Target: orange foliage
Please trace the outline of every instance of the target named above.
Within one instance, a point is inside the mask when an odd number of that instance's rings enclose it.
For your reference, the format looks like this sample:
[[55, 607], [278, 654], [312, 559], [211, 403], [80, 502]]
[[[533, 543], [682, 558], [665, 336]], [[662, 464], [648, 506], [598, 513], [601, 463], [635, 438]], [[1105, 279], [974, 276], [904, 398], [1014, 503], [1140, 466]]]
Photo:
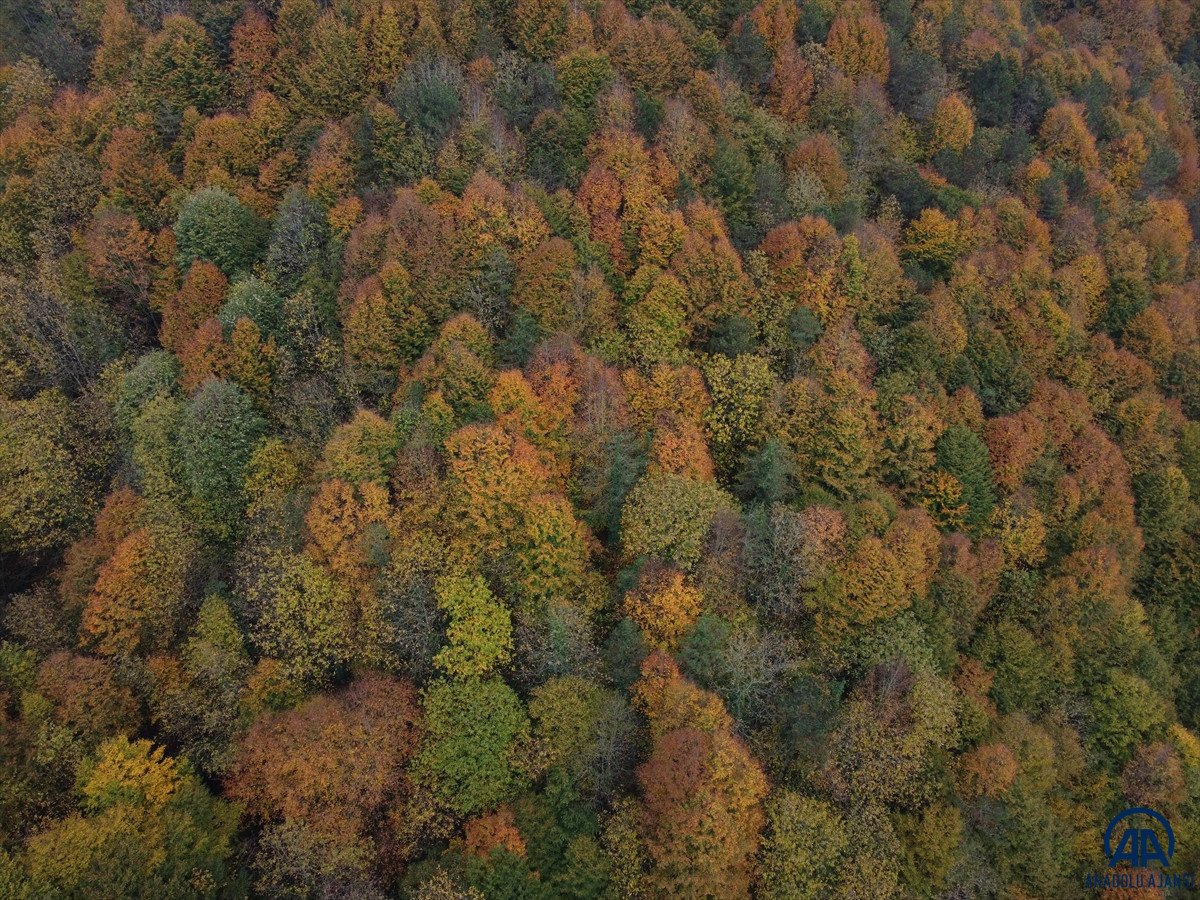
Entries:
[[979, 797], [997, 798], [1005, 794], [1017, 776], [1018, 762], [1012, 750], [1004, 743], [992, 743], [978, 746], [965, 754], [960, 764], [959, 789], [964, 798], [971, 799]]
[[182, 286], [177, 295], [168, 301], [162, 312], [160, 339], [165, 348], [178, 352], [192, 337], [197, 328], [206, 320], [215, 316], [224, 300], [228, 285], [227, 277], [214, 265], [206, 260], [195, 260], [189, 269]]
[[626, 595], [623, 606], [625, 613], [638, 624], [651, 647], [660, 650], [674, 651], [700, 614], [702, 599], [698, 590], [687, 583], [682, 572], [675, 569], [648, 564], [639, 579], [637, 586]]
[[465, 826], [465, 840], [468, 853], [486, 859], [494, 849], [503, 849], [516, 856], [524, 858], [526, 854], [526, 844], [517, 826], [514, 812], [508, 804], [503, 804], [493, 812], [471, 819]]
[[886, 32], [882, 21], [872, 12], [864, 10], [860, 7], [839, 15], [832, 24], [826, 39], [825, 45], [831, 56], [848, 76], [854, 80], [871, 79], [881, 83], [885, 82], [890, 69]]
[[248, 814], [262, 821], [299, 819], [347, 844], [385, 821], [385, 811], [403, 801], [409, 786], [403, 768], [420, 744], [421, 724], [416, 692], [408, 682], [368, 673], [337, 693], [320, 695], [291, 711], [259, 715], [242, 742], [226, 784], [229, 795], [245, 804]]
[[310, 538], [306, 551], [316, 562], [325, 564], [333, 573], [361, 590], [370, 578], [369, 528], [385, 524], [391, 511], [386, 488], [368, 480], [353, 486], [340, 479], [333, 479], [322, 483], [310, 504], [305, 519]]

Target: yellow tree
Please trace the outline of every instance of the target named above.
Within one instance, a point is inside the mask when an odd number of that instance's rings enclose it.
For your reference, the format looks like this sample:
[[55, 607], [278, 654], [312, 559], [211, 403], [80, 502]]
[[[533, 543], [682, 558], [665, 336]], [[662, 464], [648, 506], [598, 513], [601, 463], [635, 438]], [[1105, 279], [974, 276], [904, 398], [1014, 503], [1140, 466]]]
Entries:
[[930, 131], [928, 148], [931, 155], [947, 149], [960, 152], [970, 144], [974, 134], [974, 118], [970, 109], [962, 98], [957, 94], [950, 94], [938, 102], [929, 126]]
[[686, 581], [683, 573], [676, 569], [650, 563], [643, 571], [635, 588], [626, 594], [623, 605], [625, 613], [637, 623], [650, 646], [659, 650], [674, 651], [693, 624], [701, 611], [702, 599], [700, 592]]

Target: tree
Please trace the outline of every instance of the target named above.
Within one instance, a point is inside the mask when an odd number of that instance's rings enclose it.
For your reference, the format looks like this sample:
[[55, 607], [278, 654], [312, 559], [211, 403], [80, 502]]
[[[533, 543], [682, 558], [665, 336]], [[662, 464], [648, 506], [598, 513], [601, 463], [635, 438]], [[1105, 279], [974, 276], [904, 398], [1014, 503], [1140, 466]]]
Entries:
[[226, 782], [231, 797], [245, 804], [248, 814], [262, 821], [299, 821], [347, 846], [360, 837], [370, 837], [374, 829], [388, 827], [389, 812], [401, 810], [410, 790], [406, 770], [422, 739], [422, 720], [416, 692], [410, 683], [379, 674], [364, 674], [336, 693], [319, 695], [292, 710], [258, 716], [240, 743]]
[[599, 603], [598, 579], [591, 565], [595, 539], [586, 526], [578, 519], [570, 502], [559, 495], [542, 495], [532, 499], [525, 510], [522, 525], [512, 542], [513, 564], [512, 576], [521, 601], [520, 609], [527, 614], [544, 612], [552, 603], [565, 601], [589, 610]]
[[692, 53], [675, 28], [664, 20], [649, 15], [624, 24], [620, 31], [617, 43], [613, 50], [613, 61], [626, 75], [632, 87], [653, 95], [663, 95], [683, 84], [694, 64]]
[[230, 285], [225, 302], [215, 314], [225, 329], [230, 330], [234, 328], [239, 319], [245, 318], [254, 323], [263, 335], [279, 334], [282, 326], [282, 299], [274, 288], [256, 276], [249, 276], [238, 280]]
[[214, 264], [228, 276], [245, 271], [259, 254], [260, 227], [252, 211], [221, 187], [208, 187], [191, 194], [183, 203], [174, 228], [177, 244], [177, 261], [181, 268], [187, 269], [195, 259], [204, 259]]
[[900, 661], [872, 668], [855, 688], [848, 703], [841, 708], [838, 724], [826, 739], [823, 781], [832, 796], [856, 809], [870, 809], [881, 803], [910, 808], [919, 805], [930, 784], [923, 775], [934, 756], [956, 743], [958, 728], [954, 687], [932, 674], [915, 674]]
[[763, 357], [743, 353], [734, 359], [720, 355], [711, 357], [705, 367], [705, 378], [713, 403], [705, 419], [712, 437], [714, 459], [723, 471], [729, 471], [743, 455], [756, 449], [762, 438], [762, 418], [774, 380], [767, 360]]
[[492, 367], [494, 352], [491, 337], [476, 319], [463, 313], [447, 321], [434, 341], [415, 367], [414, 374], [428, 390], [439, 389], [456, 414], [466, 421], [478, 418], [487, 407], [486, 400], [494, 381]]
[[825, 41], [825, 46], [834, 60], [851, 79], [857, 80], [869, 78], [881, 83], [886, 81], [890, 67], [886, 31], [881, 20], [876, 16], [859, 8], [840, 15], [833, 21]]
[[230, 804], [212, 797], [185, 760], [175, 761], [148, 741], [131, 741], [118, 736], [100, 747], [94, 760], [80, 774], [83, 813], [74, 813], [29, 838], [23, 863], [34, 891], [64, 896], [215, 896], [226, 891], [244, 890], [231, 860], [238, 813]]
[[1078, 104], [1064, 101], [1050, 109], [1043, 120], [1038, 137], [1045, 153], [1051, 159], [1086, 170], [1098, 168], [1099, 160], [1094, 138], [1084, 121], [1082, 107]]
[[139, 119], [139, 127], [123, 127], [115, 129], [101, 156], [104, 168], [100, 181], [107, 194], [125, 208], [130, 209], [136, 214], [143, 225], [160, 224], [161, 207], [166, 197], [176, 186], [176, 180], [161, 152], [147, 119]]
[[111, 0], [105, 3], [99, 29], [100, 42], [92, 61], [92, 74], [98, 84], [116, 84], [129, 76], [136, 66], [141, 54], [141, 50], [147, 36], [145, 31], [130, 14], [124, 0]]
[[761, 873], [764, 896], [776, 900], [810, 900], [827, 895], [839, 879], [841, 866], [849, 849], [850, 836], [840, 813], [827, 802], [786, 789], [773, 792], [766, 805], [767, 830], [763, 838]]
[[438, 606], [448, 614], [447, 644], [434, 658], [435, 665], [450, 677], [462, 680], [487, 676], [497, 667], [509, 662], [512, 646], [512, 630], [509, 611], [494, 598], [483, 579], [479, 577], [445, 576], [435, 582], [434, 590]]
[[1124, 796], [1134, 805], [1149, 807], [1158, 810], [1171, 810], [1179, 804], [1179, 799], [1188, 795], [1184, 772], [1178, 752], [1170, 744], [1157, 742], [1140, 746], [1122, 772], [1121, 779]]
[[298, 108], [317, 117], [339, 119], [359, 109], [367, 84], [367, 64], [359, 36], [339, 15], [331, 10], [322, 15], [312, 30], [305, 58], [294, 78], [287, 86]]
[[187, 603], [187, 579], [197, 546], [194, 536], [180, 525], [151, 523], [137, 529], [117, 545], [110, 559], [101, 567], [94, 587], [84, 607], [81, 628], [86, 640], [104, 655], [122, 657], [167, 646], [181, 625], [181, 619]]
[[409, 64], [393, 90], [392, 102], [402, 119], [422, 132], [432, 146], [440, 146], [462, 109], [465, 86], [461, 71], [455, 63], [444, 57], [428, 55], [420, 57]]
[[304, 275], [322, 262], [329, 237], [328, 219], [318, 203], [297, 187], [287, 193], [276, 212], [266, 250], [265, 266], [278, 289], [286, 294], [299, 288]]
[[501, 679], [492, 678], [481, 681], [436, 681], [423, 694], [427, 740], [415, 761], [414, 776], [418, 782], [430, 788], [444, 803], [461, 815], [472, 815], [492, 808], [516, 795], [524, 786], [526, 779], [519, 766], [520, 757], [529, 739], [529, 721], [519, 698]]
[[904, 256], [924, 266], [936, 275], [945, 275], [966, 248], [964, 238], [956, 221], [948, 218], [936, 208], [928, 207], [923, 209], [919, 217], [910, 223], [906, 229], [902, 251]]
[[962, 489], [962, 499], [968, 509], [965, 520], [969, 525], [978, 527], [989, 521], [995, 503], [994, 480], [987, 447], [976, 433], [960, 426], [952, 426], [946, 430], [938, 440], [936, 446], [938, 468], [956, 478]]
[[92, 747], [103, 739], [119, 735], [127, 736], [137, 731], [140, 715], [138, 703], [129, 688], [116, 680], [113, 666], [108, 661], [57, 650], [44, 660], [38, 669], [36, 686], [39, 693], [54, 704], [53, 716], [57, 721], [82, 737]]
[[[767, 779], [743, 743], [729, 732], [729, 720], [718, 700], [683, 682], [675, 665], [661, 654], [654, 654], [643, 665], [643, 689], [637, 694], [652, 724], [652, 750], [649, 758], [636, 772], [642, 795], [639, 825], [652, 866], [649, 876], [650, 885], [673, 896], [702, 897], [717, 894], [724, 897], [749, 896], [753, 862], [764, 820], [761, 804], [768, 791]], [[662, 702], [676, 693], [694, 693], [707, 715], [692, 716], [686, 707], [668, 711]]]
[[361, 365], [370, 372], [394, 374], [407, 362], [416, 357], [431, 335], [432, 330], [424, 311], [412, 300], [408, 272], [397, 263], [389, 263], [380, 274], [378, 282], [368, 281], [348, 309], [345, 324], [345, 340], [347, 352]]
[[647, 366], [662, 363], [680, 363], [685, 358], [684, 351], [690, 335], [686, 317], [687, 297], [685, 288], [674, 276], [642, 267], [631, 281], [627, 294], [626, 325], [634, 354]]
[[231, 86], [236, 96], [242, 99], [247, 98], [265, 82], [277, 48], [277, 40], [269, 20], [255, 8], [248, 7], [233, 28], [230, 43], [230, 66]]
[[814, 76], [793, 42], [789, 41], [780, 48], [775, 59], [769, 93], [769, 99], [774, 110], [787, 121], [802, 124], [807, 118], [814, 89]]
[[146, 101], [161, 101], [178, 117], [189, 107], [194, 107], [201, 113], [220, 103], [226, 88], [225, 72], [219, 62], [208, 33], [197, 22], [185, 16], [176, 14], [163, 17], [161, 30], [147, 39], [142, 54], [141, 65], [136, 68], [136, 82]]
[[299, 684], [317, 686], [326, 684], [344, 669], [359, 648], [356, 644], [357, 604], [349, 589], [308, 556], [274, 551], [258, 563], [260, 569], [247, 586], [247, 600], [257, 619], [251, 635], [261, 651], [282, 661], [289, 677]]
[[627, 773], [637, 750], [637, 725], [627, 700], [620, 692], [604, 688], [588, 678], [569, 675], [549, 679], [533, 691], [529, 704], [533, 738], [548, 767], [563, 767], [585, 795], [601, 799], [609, 797]]
[[186, 641], [176, 655], [162, 654], [149, 660], [148, 665], [153, 685], [150, 701], [152, 719], [165, 735], [178, 742], [183, 752], [206, 774], [221, 773], [228, 766], [233, 738], [242, 725], [242, 702], [251, 665], [244, 636], [227, 602], [215, 593], [203, 601]]
[[184, 407], [179, 436], [183, 479], [191, 499], [191, 506], [199, 526], [219, 540], [229, 540], [238, 533], [246, 501], [244, 491], [245, 469], [256, 442], [266, 429], [266, 423], [255, 410], [252, 403], [237, 386], [222, 381], [208, 381]]
[[564, 301], [572, 289], [573, 274], [577, 261], [576, 252], [570, 243], [560, 237], [551, 237], [518, 262], [512, 297], [513, 304], [533, 316], [544, 333], [552, 334], [560, 330], [571, 330], [575, 323], [569, 318], [570, 308]]
[[699, 561], [705, 537], [719, 512], [736, 509], [733, 499], [713, 482], [691, 480], [677, 475], [665, 474], [643, 476], [628, 494], [621, 515], [621, 540], [624, 557], [631, 561], [643, 556], [656, 556], [676, 563], [687, 572]]
[[196, 330], [207, 320], [215, 316], [225, 300], [228, 282], [224, 274], [213, 263], [198, 258], [188, 267], [184, 282], [178, 294], [171, 298], [163, 307], [160, 340], [164, 348], [171, 350], [181, 357], [185, 356], [194, 340]]
[[357, 409], [349, 421], [339, 426], [326, 443], [321, 461], [328, 476], [354, 483], [369, 481], [382, 486], [387, 483], [396, 460], [399, 438], [396, 427], [376, 413], [367, 409]]
[[533, 447], [526, 441], [495, 426], [472, 425], [459, 430], [446, 441], [447, 467], [448, 512], [451, 530], [474, 552], [495, 552], [504, 546], [523, 521], [526, 506], [535, 495], [544, 493], [547, 479]]
[[974, 134], [974, 118], [969, 107], [958, 94], [951, 94], [939, 100], [930, 123], [929, 150], [932, 155], [944, 150], [962, 152], [970, 143]]
[[1005, 490], [1011, 492], [1016, 490], [1022, 482], [1025, 473], [1043, 452], [1046, 438], [1044, 426], [1037, 417], [1028, 412], [1022, 412], [1014, 415], [989, 419], [985, 424], [983, 438], [987, 445], [996, 483]]
[[565, 0], [517, 0], [513, 9], [512, 29], [514, 42], [530, 56], [536, 59], [550, 60], [558, 55], [559, 45], [566, 30], [569, 9]]
[[650, 563], [642, 573], [636, 588], [627, 594], [624, 601], [624, 609], [627, 615], [637, 623], [651, 648], [669, 651], [675, 650], [700, 613], [702, 601], [700, 593], [692, 586], [686, 583], [681, 572]]
[[1111, 768], [1120, 768], [1132, 757], [1138, 745], [1159, 734], [1168, 718], [1167, 704], [1143, 678], [1122, 669], [1111, 668], [1093, 695], [1090, 702], [1091, 722], [1089, 738], [1092, 745]]
[[116, 298], [140, 300], [145, 299], [151, 280], [153, 235], [144, 229], [134, 216], [111, 209], [105, 213], [97, 216], [83, 238], [83, 246], [86, 254], [88, 274], [95, 282], [98, 289]]
[[1016, 778], [1018, 773], [1018, 761], [1012, 750], [1002, 742], [978, 745], [962, 757], [959, 779], [959, 792], [966, 800], [981, 797], [998, 798], [1003, 796]]
[[91, 491], [84, 459], [68, 401], [57, 389], [42, 392], [28, 400], [0, 399], [0, 551], [36, 554], [67, 543], [87, 514]]
[[309, 505], [305, 520], [310, 540], [306, 548], [308, 555], [327, 568], [343, 582], [359, 592], [367, 592], [372, 579], [385, 559], [382, 552], [387, 536], [386, 525], [391, 509], [386, 489], [373, 482], [352, 485], [339, 479], [331, 479], [321, 484]]
[[773, 425], [793, 457], [796, 470], [838, 497], [852, 497], [862, 494], [878, 462], [880, 427], [874, 409], [875, 395], [851, 373], [840, 369], [834, 371], [822, 382], [812, 378], [797, 378], [783, 387]]

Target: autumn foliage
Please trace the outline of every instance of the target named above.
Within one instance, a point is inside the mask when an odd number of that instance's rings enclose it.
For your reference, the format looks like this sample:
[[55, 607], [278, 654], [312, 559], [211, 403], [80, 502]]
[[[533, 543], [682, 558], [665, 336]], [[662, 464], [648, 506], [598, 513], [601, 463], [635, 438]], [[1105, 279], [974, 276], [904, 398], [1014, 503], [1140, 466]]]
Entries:
[[1177, 832], [1172, 873], [1200, 869], [1200, 167], [1195, 80], [1200, 53], [1194, 0], [1005, 3], [844, 1], [276, 0], [25, 0], [0, 6], [0, 897], [588, 899], [1079, 897], [1112, 814], [1133, 804], [1161, 811]]

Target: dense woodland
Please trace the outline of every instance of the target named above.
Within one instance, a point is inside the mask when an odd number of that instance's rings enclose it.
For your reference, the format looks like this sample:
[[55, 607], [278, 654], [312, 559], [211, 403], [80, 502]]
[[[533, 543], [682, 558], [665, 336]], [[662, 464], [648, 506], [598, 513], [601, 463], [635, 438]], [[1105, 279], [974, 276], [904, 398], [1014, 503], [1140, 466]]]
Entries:
[[1189, 0], [726, 0], [12, 0], [0, 5], [0, 746], [0, 896], [387, 898], [1083, 898], [1083, 875], [1104, 868], [1103, 827], [1123, 807], [1153, 806], [1176, 827], [1175, 873], [1200, 868], [1200, 316], [1200, 144], [1200, 9]]

